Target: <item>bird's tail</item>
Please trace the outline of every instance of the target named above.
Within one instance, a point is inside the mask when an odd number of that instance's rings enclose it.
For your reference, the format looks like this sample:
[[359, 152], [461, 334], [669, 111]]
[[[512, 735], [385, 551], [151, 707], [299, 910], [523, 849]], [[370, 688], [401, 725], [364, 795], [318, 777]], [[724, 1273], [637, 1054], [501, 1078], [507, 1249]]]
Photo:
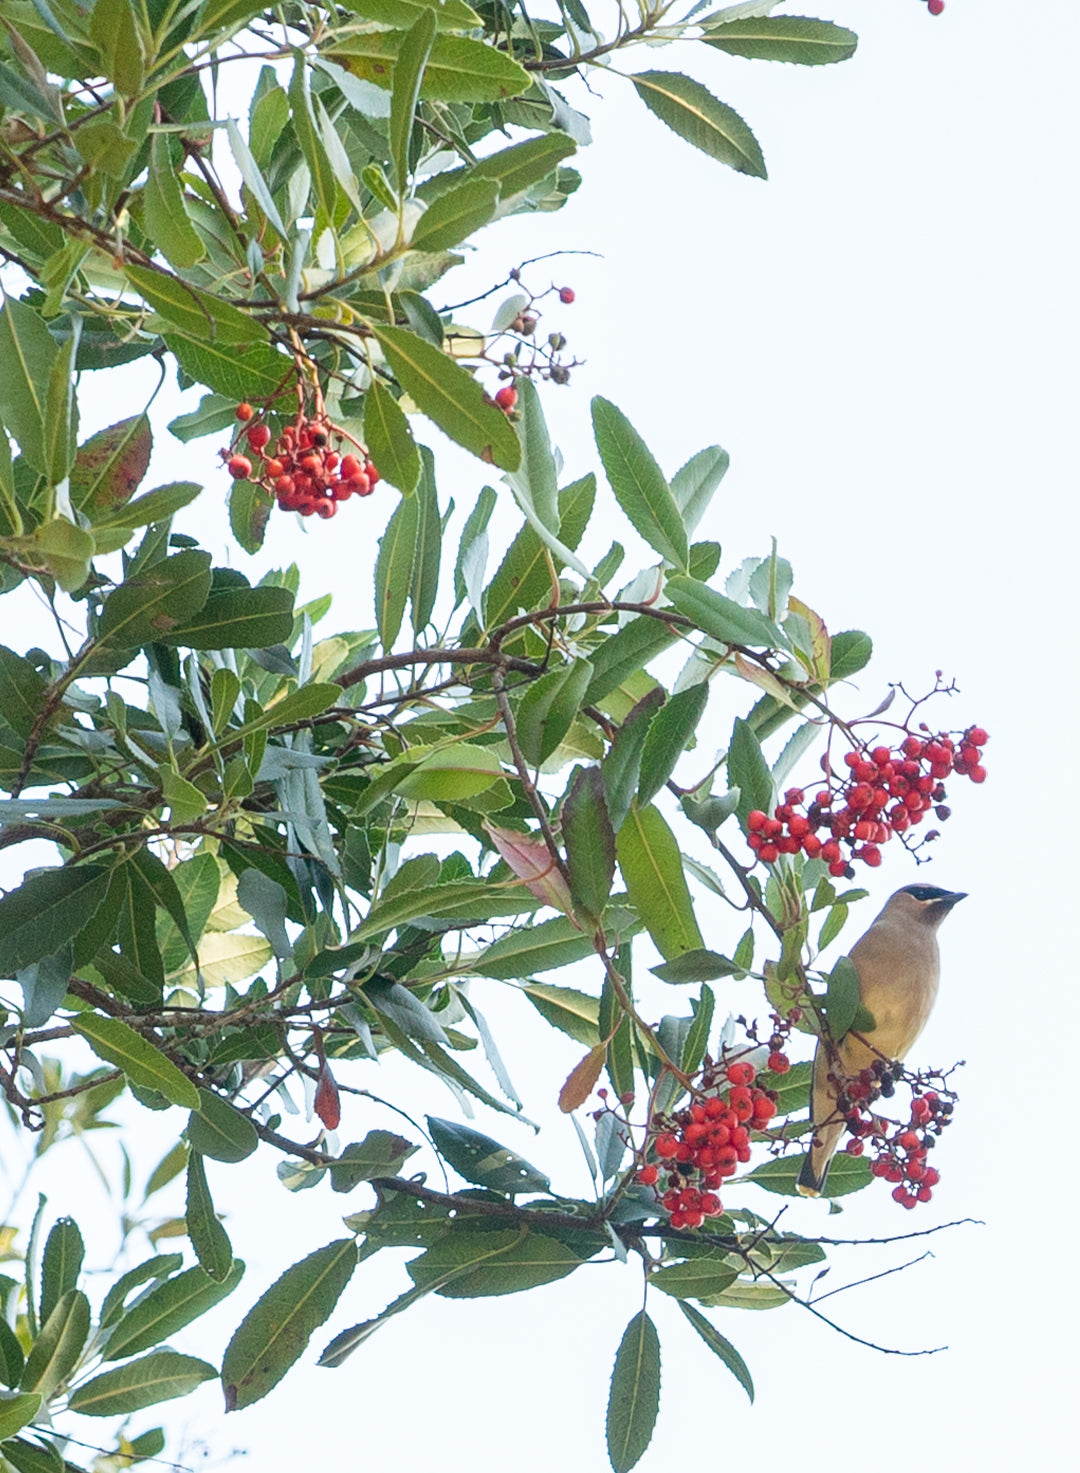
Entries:
[[817, 1127], [811, 1147], [803, 1160], [796, 1184], [798, 1194], [810, 1197], [819, 1197], [824, 1189], [830, 1164], [844, 1129], [843, 1122], [834, 1125]]

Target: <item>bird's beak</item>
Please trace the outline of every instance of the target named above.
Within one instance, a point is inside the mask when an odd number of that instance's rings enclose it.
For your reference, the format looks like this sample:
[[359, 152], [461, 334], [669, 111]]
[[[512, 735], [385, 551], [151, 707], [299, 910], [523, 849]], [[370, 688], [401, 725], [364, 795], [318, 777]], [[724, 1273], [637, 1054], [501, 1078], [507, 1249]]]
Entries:
[[936, 903], [948, 911], [960, 901], [967, 897], [968, 892], [952, 892], [942, 897]]

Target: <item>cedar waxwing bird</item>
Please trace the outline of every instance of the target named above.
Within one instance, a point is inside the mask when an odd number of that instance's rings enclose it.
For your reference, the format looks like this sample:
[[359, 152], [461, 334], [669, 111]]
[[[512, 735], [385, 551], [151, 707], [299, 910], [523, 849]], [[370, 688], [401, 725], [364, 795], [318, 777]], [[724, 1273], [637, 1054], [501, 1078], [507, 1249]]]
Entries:
[[938, 927], [966, 892], [951, 892], [931, 885], [913, 884], [894, 892], [865, 934], [855, 943], [849, 954], [857, 974], [861, 1002], [874, 1017], [874, 1028], [860, 1037], [850, 1031], [834, 1049], [832, 1061], [827, 1046], [819, 1040], [813, 1065], [811, 1111], [814, 1132], [810, 1149], [803, 1162], [797, 1182], [799, 1194], [816, 1197], [822, 1193], [830, 1163], [847, 1125], [837, 1105], [836, 1076], [856, 1076], [878, 1058], [903, 1059], [923, 1030], [935, 1002], [939, 978]]

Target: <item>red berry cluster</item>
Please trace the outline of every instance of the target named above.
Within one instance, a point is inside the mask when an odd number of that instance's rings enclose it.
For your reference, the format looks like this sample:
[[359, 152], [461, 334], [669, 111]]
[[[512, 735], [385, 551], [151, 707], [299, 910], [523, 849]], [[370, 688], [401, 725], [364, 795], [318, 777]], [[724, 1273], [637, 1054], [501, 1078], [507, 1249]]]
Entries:
[[953, 1115], [953, 1102], [931, 1089], [913, 1096], [909, 1120], [902, 1125], [875, 1117], [871, 1107], [879, 1097], [892, 1097], [897, 1080], [905, 1075], [901, 1064], [878, 1059], [856, 1077], [835, 1082], [838, 1088], [837, 1109], [843, 1114], [850, 1138], [845, 1147], [847, 1154], [861, 1157], [868, 1144], [874, 1153], [871, 1174], [894, 1184], [893, 1199], [906, 1208], [931, 1200], [933, 1187], [940, 1181], [940, 1172], [927, 1164], [927, 1156]]
[[[244, 426], [230, 450], [220, 452], [230, 474], [236, 481], [253, 480], [274, 496], [280, 509], [299, 512], [304, 517], [314, 513], [325, 519], [335, 516], [338, 504], [353, 495], [368, 496], [381, 476], [363, 448], [356, 445], [357, 454], [340, 452], [344, 435], [322, 412], [309, 419], [301, 410], [293, 421], [284, 428], [271, 454], [266, 454], [272, 435], [267, 423], [257, 417], [252, 405], [245, 402], [237, 406], [236, 417]], [[259, 463], [257, 473], [248, 454], [237, 450], [242, 439]]]
[[821, 759], [828, 786], [807, 802], [802, 788], [790, 788], [771, 817], [759, 809], [747, 814], [748, 845], [764, 863], [775, 863], [781, 854], [802, 853], [825, 862], [833, 876], [850, 876], [853, 858], [875, 868], [882, 862], [881, 845], [922, 822], [931, 809], [942, 822], [950, 816], [943, 779], [957, 773], [980, 785], [987, 777], [981, 754], [989, 734], [981, 727], [971, 726], [958, 739], [944, 732], [933, 736], [908, 733], [896, 749], [883, 745], [857, 748], [844, 754], [848, 774], [839, 780], [826, 756]]
[[[734, 1174], [739, 1164], [751, 1160], [751, 1130], [763, 1130], [776, 1113], [776, 1098], [772, 1092], [755, 1086], [756, 1069], [743, 1060], [722, 1067], [713, 1079], [707, 1071], [702, 1083], [716, 1092], [705, 1094], [691, 1105], [670, 1116], [655, 1115], [651, 1124], [652, 1149], [657, 1161], [644, 1164], [637, 1172], [638, 1183], [656, 1187], [662, 1171], [666, 1173], [666, 1190], [656, 1198], [669, 1213], [672, 1228], [695, 1228], [724, 1209], [716, 1192], [724, 1178]], [[788, 1067], [786, 1056], [780, 1055], [784, 1068]]]

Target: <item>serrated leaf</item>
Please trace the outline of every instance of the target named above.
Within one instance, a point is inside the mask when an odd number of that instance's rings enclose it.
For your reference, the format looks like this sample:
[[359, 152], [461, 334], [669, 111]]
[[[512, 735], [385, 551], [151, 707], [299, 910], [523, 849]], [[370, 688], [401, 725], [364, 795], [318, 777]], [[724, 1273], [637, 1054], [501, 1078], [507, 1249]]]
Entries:
[[738, 973], [740, 969], [733, 961], [711, 950], [703, 948], [685, 952], [672, 960], [650, 969], [653, 973], [667, 983], [676, 984], [696, 983], [715, 980]]
[[669, 562], [685, 570], [688, 554], [687, 532], [677, 505], [666, 480], [641, 437], [618, 408], [608, 400], [598, 396], [592, 400], [592, 417], [595, 440], [610, 484], [620, 506], [640, 535]]
[[677, 843], [667, 823], [655, 806], [650, 805], [643, 810], [632, 807], [617, 837], [617, 850], [619, 863], [630, 899], [662, 956], [669, 962], [685, 952], [702, 949], [703, 941], [696, 921]]
[[650, 1275], [649, 1285], [678, 1299], [691, 1298], [700, 1298], [721, 1292], [737, 1280], [739, 1269], [728, 1263], [724, 1257], [696, 1257], [665, 1267]]
[[616, 862], [615, 836], [607, 809], [603, 778], [599, 767], [591, 766], [579, 770], [563, 802], [561, 812], [563, 840], [566, 850], [572, 900], [580, 915], [599, 919], [610, 897]]
[[146, 474], [152, 450], [152, 433], [147, 415], [139, 414], [110, 425], [89, 438], [79, 447], [69, 479], [69, 491], [73, 508], [86, 513], [93, 522], [96, 513], [108, 514], [127, 504]]
[[853, 1025], [861, 1003], [859, 976], [854, 964], [848, 956], [838, 958], [829, 975], [826, 995], [822, 1005], [827, 1019], [830, 1035], [835, 1043], [839, 1043]]
[[70, 1289], [61, 1296], [37, 1337], [28, 1355], [20, 1384], [22, 1390], [37, 1392], [46, 1403], [72, 1373], [79, 1361], [90, 1330], [90, 1307], [86, 1295], [77, 1289]]
[[312, 1333], [330, 1317], [356, 1266], [358, 1256], [353, 1238], [338, 1240], [316, 1250], [285, 1271], [250, 1310], [233, 1336], [226, 1351], [221, 1372], [227, 1411], [239, 1410], [260, 1400], [279, 1382], [302, 1353]]
[[692, 740], [708, 702], [709, 689], [707, 682], [700, 682], [674, 694], [658, 711], [650, 723], [642, 754], [637, 800], [639, 808], [645, 806], [667, 782], [679, 760]]
[[189, 1394], [205, 1381], [214, 1378], [216, 1370], [205, 1361], [169, 1350], [162, 1350], [100, 1375], [80, 1386], [69, 1399], [68, 1408], [85, 1416], [112, 1416], [123, 1415]]
[[288, 589], [270, 586], [253, 588], [228, 587], [212, 592], [196, 613], [158, 636], [160, 642], [198, 650], [206, 649], [245, 648], [261, 649], [286, 642], [291, 636], [293, 620], [293, 595]]
[[192, 1149], [202, 1155], [222, 1162], [235, 1163], [245, 1159], [258, 1148], [258, 1136], [249, 1118], [228, 1101], [210, 1090], [199, 1089], [199, 1108], [191, 1113], [187, 1128], [187, 1135]]
[[565, 1081], [558, 1095], [558, 1107], [564, 1113], [571, 1113], [585, 1104], [593, 1092], [606, 1063], [607, 1055], [607, 1044], [602, 1042], [594, 1046], [574, 1068]]
[[481, 384], [432, 345], [402, 329], [372, 323], [371, 328], [399, 382], [420, 409], [454, 441], [487, 463], [508, 471], [515, 470], [520, 463], [521, 451], [517, 436], [501, 409], [489, 402]]
[[701, 450], [681, 467], [670, 482], [671, 493], [683, 519], [688, 535], [693, 534], [721, 480], [729, 468], [730, 458], [727, 452], [717, 445]]
[[[439, 34], [434, 41], [421, 84], [420, 96], [446, 102], [494, 102], [524, 94], [531, 84], [529, 74], [504, 53], [480, 41], [461, 36]], [[384, 88], [392, 85], [393, 71], [404, 41], [404, 34], [398, 30], [349, 35], [342, 44], [327, 52], [327, 58], [344, 66], [354, 75]]]
[[239, 1260], [234, 1260], [229, 1273], [222, 1281], [216, 1281], [199, 1265], [165, 1281], [125, 1312], [109, 1338], [102, 1357], [106, 1362], [126, 1358], [160, 1344], [208, 1311], [230, 1294], [239, 1284], [246, 1266]]
[[420, 455], [408, 424], [408, 419], [389, 390], [375, 377], [365, 398], [364, 430], [369, 452], [382, 477], [408, 497], [415, 489], [421, 473]]
[[467, 179], [434, 200], [417, 224], [409, 244], [415, 250], [436, 251], [447, 249], [467, 240], [496, 216], [499, 200], [499, 184], [495, 179], [480, 177]]
[[0, 1440], [10, 1438], [23, 1427], [36, 1420], [44, 1398], [38, 1393], [24, 1393], [0, 1398]]
[[84, 1038], [97, 1056], [122, 1069], [132, 1083], [143, 1089], [157, 1091], [172, 1103], [188, 1109], [197, 1109], [199, 1102], [198, 1089], [176, 1065], [133, 1028], [118, 1019], [87, 1012], [72, 1019], [73, 1030]]
[[846, 28], [827, 21], [791, 16], [763, 16], [758, 18], [736, 19], [708, 31], [701, 39], [708, 45], [734, 56], [805, 65], [819, 65], [845, 61], [856, 52], [858, 36]]
[[606, 1437], [608, 1454], [614, 1473], [628, 1473], [638, 1462], [651, 1441], [659, 1406], [660, 1382], [660, 1345], [656, 1330], [649, 1316], [642, 1310], [631, 1319], [625, 1330], [618, 1349], [611, 1380], [606, 1419]]
[[723, 644], [782, 649], [787, 648], [788, 640], [777, 624], [755, 609], [747, 608], [695, 579], [678, 575], [667, 580], [665, 591], [676, 609], [690, 619], [706, 634]]
[[63, 1217], [58, 1220], [49, 1233], [42, 1259], [41, 1294], [39, 1312], [40, 1322], [46, 1323], [59, 1300], [70, 1290], [76, 1288], [84, 1256], [84, 1243], [79, 1229], [73, 1218]]
[[[821, 1192], [823, 1198], [833, 1198], [861, 1190], [873, 1181], [869, 1162], [864, 1158], [853, 1157], [844, 1152], [838, 1152], [831, 1161], [826, 1183]], [[744, 1179], [751, 1180], [766, 1190], [781, 1195], [795, 1197], [799, 1195], [796, 1184], [806, 1156], [801, 1154], [767, 1160], [748, 1173]]]
[[565, 1277], [579, 1267], [582, 1260], [570, 1247], [554, 1238], [529, 1230], [512, 1228], [493, 1232], [454, 1231], [408, 1263], [407, 1270], [419, 1288], [428, 1288], [443, 1297], [459, 1298], [509, 1294], [535, 1288]]
[[773, 805], [774, 786], [771, 772], [761, 750], [760, 744], [748, 722], [736, 717], [727, 759], [729, 779], [739, 791], [738, 815], [741, 823], [745, 825], [746, 815], [755, 809], [769, 813]]
[[75, 937], [93, 917], [105, 896], [109, 881], [108, 871], [100, 866], [86, 864], [42, 871], [29, 875], [21, 885], [0, 898], [0, 976], [14, 976], [17, 971], [53, 954], [67, 941]]
[[510, 1193], [547, 1191], [550, 1186], [549, 1178], [523, 1158], [492, 1138], [467, 1126], [428, 1115], [427, 1121], [433, 1142], [446, 1161], [466, 1180], [495, 1192]]
[[764, 179], [767, 173], [760, 147], [752, 132], [736, 111], [717, 99], [700, 83], [682, 74], [647, 70], [630, 78], [639, 96], [648, 108], [679, 136], [712, 158], [740, 172]]
[[679, 1308], [700, 1337], [728, 1368], [743, 1387], [752, 1404], [754, 1400], [754, 1389], [750, 1372], [735, 1347], [692, 1305], [680, 1301]]
[[516, 715], [517, 734], [522, 751], [529, 763], [539, 766], [554, 753], [566, 737], [574, 721], [580, 712], [584, 694], [593, 676], [593, 666], [588, 659], [580, 658], [550, 670], [529, 685], [520, 701]]
[[187, 215], [182, 192], [171, 156], [167, 136], [155, 133], [151, 141], [150, 163], [143, 193], [143, 221], [147, 234], [169, 263], [178, 271], [192, 267], [206, 255], [206, 247]]
[[188, 1159], [186, 1204], [185, 1215], [188, 1234], [201, 1266], [214, 1281], [223, 1281], [231, 1270], [233, 1262], [232, 1248], [225, 1230], [216, 1215], [209, 1190], [202, 1158], [197, 1151], [192, 1150]]
[[131, 264], [124, 264], [124, 274], [149, 305], [166, 320], [167, 330], [173, 330], [198, 343], [233, 349], [266, 341], [268, 334], [266, 327], [223, 298], [201, 291], [173, 276]]

